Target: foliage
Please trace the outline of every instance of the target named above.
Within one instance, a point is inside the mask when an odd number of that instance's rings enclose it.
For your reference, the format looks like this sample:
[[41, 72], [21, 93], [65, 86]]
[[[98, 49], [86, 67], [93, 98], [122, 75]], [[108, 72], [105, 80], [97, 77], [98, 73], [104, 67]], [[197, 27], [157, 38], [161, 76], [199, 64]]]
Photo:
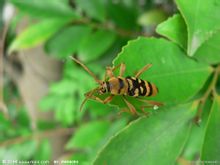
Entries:
[[[76, 131], [66, 145], [66, 150], [79, 149], [79, 152], [73, 153], [69, 159], [77, 160], [85, 164], [116, 164], [165, 164], [183, 164], [188, 161], [219, 161], [220, 149], [218, 128], [220, 113], [220, 97], [218, 92], [220, 67], [219, 46], [219, 36], [220, 25], [219, 21], [220, 3], [215, 0], [203, 1], [199, 0], [191, 1], [175, 0], [178, 11], [169, 18], [163, 21], [170, 13], [158, 7], [155, 1], [147, 1], [148, 5], [129, 0], [119, 1], [94, 0], [88, 1], [83, 0], [69, 1], [55, 1], [51, 0], [44, 2], [37, 0], [32, 1], [26, 0], [11, 0], [10, 2], [16, 6], [22, 14], [28, 14], [35, 23], [29, 26], [15, 38], [8, 49], [8, 53], [30, 48], [43, 43], [46, 52], [51, 56], [64, 61], [63, 78], [50, 86], [49, 94], [38, 104], [43, 111], [53, 111], [55, 115], [55, 120], [65, 127], [76, 127]], [[85, 104], [83, 112], [79, 112], [80, 103], [83, 101], [85, 92], [96, 87], [94, 80], [90, 75], [68, 58], [70, 55], [74, 55], [89, 67], [95, 73], [100, 77], [104, 77], [104, 66], [125, 63], [126, 67], [125, 76], [132, 75], [148, 63], [153, 63], [152, 67], [141, 75], [142, 79], [147, 80], [155, 84], [159, 90], [159, 95], [148, 99], [161, 102], [165, 105], [156, 110], [147, 109], [149, 116], [142, 115], [133, 117], [129, 114], [122, 114], [119, 119], [116, 110], [126, 107], [121, 96], [115, 96], [112, 102], [106, 105], [90, 101]], [[136, 98], [126, 97], [136, 108], [139, 112], [142, 105]], [[10, 123], [5, 119], [1, 119], [5, 132], [10, 127]], [[49, 157], [50, 150], [46, 142], [41, 147]], [[160, 23], [155, 30], [160, 36], [154, 34], [154, 26]], [[39, 155], [35, 157], [45, 159], [44, 155]], [[195, 126], [196, 121], [201, 127]], [[115, 71], [116, 76], [119, 71]]]
[[[107, 161], [111, 164], [117, 162], [120, 164], [125, 164], [128, 162], [132, 164], [136, 163], [139, 164], [146, 164], [147, 161], [151, 164], [174, 164], [176, 158], [181, 152], [183, 146], [189, 134], [190, 128], [188, 121], [193, 117], [195, 106], [189, 106], [189, 104], [166, 109], [164, 108], [159, 111], [163, 111], [156, 116], [152, 116], [151, 118], [147, 119], [143, 117], [137, 120], [124, 129], [112, 139], [108, 145], [102, 150], [94, 164], [103, 164]], [[162, 157], [165, 159], [158, 159], [158, 157]], [[127, 146], [128, 146], [133, 149], [128, 149]], [[172, 148], [172, 150], [169, 149]]]
[[29, 159], [38, 160], [43, 160], [51, 158], [51, 148], [48, 139], [43, 139], [40, 141], [36, 141], [33, 137], [33, 133], [31, 130], [30, 121], [28, 115], [24, 106], [19, 104], [21, 101], [19, 97], [18, 92], [13, 85], [9, 83], [6, 87], [4, 92], [5, 94], [5, 100], [8, 105], [8, 111], [10, 118], [0, 113], [0, 122], [1, 120], [0, 129], [0, 140], [1, 144], [0, 153], [0, 160], [10, 160], [8, 161], [17, 160], [31, 160]]

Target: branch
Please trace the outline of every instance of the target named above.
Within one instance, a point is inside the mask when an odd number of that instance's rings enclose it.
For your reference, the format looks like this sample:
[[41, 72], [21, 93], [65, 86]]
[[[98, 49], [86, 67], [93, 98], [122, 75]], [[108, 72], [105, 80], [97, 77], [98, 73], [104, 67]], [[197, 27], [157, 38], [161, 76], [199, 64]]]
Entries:
[[150, 35], [151, 34], [147, 34], [143, 32], [136, 31], [136, 32], [128, 30], [123, 29], [115, 26], [112, 24], [107, 22], [105, 23], [100, 23], [92, 22], [90, 19], [86, 18], [82, 18], [81, 20], [77, 20], [72, 22], [72, 24], [78, 24], [89, 25], [96, 29], [100, 29], [111, 30], [115, 31], [118, 35], [125, 37], [129, 37], [144, 36], [149, 37]]
[[202, 98], [199, 99], [199, 104], [197, 113], [195, 119], [195, 121], [198, 125], [201, 121], [201, 119], [202, 111], [206, 102], [208, 98], [212, 93], [216, 93], [216, 89], [215, 89], [218, 79], [218, 77], [220, 73], [220, 65], [218, 65], [214, 70], [214, 74], [211, 82], [206, 91], [202, 97]]
[[3, 68], [4, 70], [3, 66], [4, 62], [3, 63], [4, 56], [4, 52], [5, 42], [6, 36], [9, 26], [9, 24], [7, 24], [3, 26], [3, 30], [0, 33], [0, 111], [2, 111], [6, 119], [7, 117], [8, 119], [8, 112], [7, 107], [4, 102], [4, 91], [3, 93], [4, 85], [4, 79]]

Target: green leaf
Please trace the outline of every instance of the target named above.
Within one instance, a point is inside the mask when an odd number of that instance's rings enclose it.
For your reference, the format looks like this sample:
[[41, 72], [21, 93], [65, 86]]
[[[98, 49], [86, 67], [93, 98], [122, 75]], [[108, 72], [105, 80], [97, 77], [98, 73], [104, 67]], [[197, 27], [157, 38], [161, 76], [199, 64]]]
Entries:
[[6, 119], [5, 115], [2, 113], [0, 113], [0, 119], [1, 123], [0, 127], [1, 133], [0, 134], [1, 135], [0, 138], [1, 136], [0, 141], [3, 136], [3, 132], [8, 130], [11, 126], [11, 122], [10, 121]]
[[183, 0], [176, 0], [177, 5], [187, 25], [188, 31], [188, 47], [187, 49], [188, 55], [193, 56], [197, 49], [220, 28], [220, 4], [218, 1], [214, 0], [210, 0], [206, 1], [198, 0], [189, 1]]
[[80, 165], [89, 165], [92, 163], [88, 162], [88, 154], [86, 153], [74, 153], [69, 160], [74, 160], [80, 162]]
[[[74, 62], [69, 59], [65, 64], [64, 67], [64, 78], [60, 81], [56, 83], [52, 84], [49, 90], [49, 95], [44, 98], [43, 99], [40, 103], [40, 109], [41, 107], [44, 111], [47, 110], [51, 110], [55, 111], [55, 119], [60, 122], [61, 122], [66, 125], [68, 125], [80, 120], [83, 114], [83, 113], [79, 111], [80, 105], [81, 103], [84, 99], [84, 93], [93, 88], [94, 88], [95, 83], [92, 77], [80, 67], [75, 64]], [[97, 110], [99, 108], [103, 110], [101, 107], [96, 106]], [[80, 87], [79, 84], [84, 84]], [[88, 107], [86, 103], [85, 108]], [[96, 69], [98, 68], [96, 65]]]
[[150, 165], [153, 164], [174, 164], [177, 158], [181, 152], [186, 139], [189, 133], [191, 124], [189, 122], [192, 118], [194, 114], [195, 110], [195, 105], [181, 105], [177, 107], [166, 109], [165, 108], [156, 115], [149, 118], [143, 117], [133, 122], [126, 127], [119, 133], [110, 140], [110, 141], [100, 153], [95, 160], [94, 164], [105, 164], [106, 161], [109, 164], [113, 164], [116, 162], [121, 165], [128, 164], [136, 164], [141, 165], [146, 163]]
[[219, 130], [220, 122], [220, 96], [215, 95], [214, 102], [211, 109], [210, 115], [208, 121], [205, 135], [204, 142], [201, 155], [201, 160], [206, 161], [211, 161], [214, 163], [216, 160], [218, 164], [220, 160], [219, 154], [220, 156], [220, 134]]
[[[128, 42], [128, 43], [122, 50], [122, 51], [114, 61], [114, 66], [115, 66], [121, 63], [125, 63], [126, 69], [124, 77], [129, 76], [134, 76], [137, 71], [147, 64], [152, 63], [153, 65], [152, 67], [141, 75], [140, 78], [148, 81], [155, 84], [158, 88], [159, 92], [152, 100], [157, 100], [166, 104], [173, 104], [187, 101], [195, 95], [203, 86], [209, 76], [212, 72], [212, 69], [208, 65], [199, 63], [185, 55], [183, 51], [175, 44], [164, 39], [146, 38], [140, 37], [140, 38]], [[140, 101], [137, 101], [136, 98], [131, 97], [127, 97], [136, 107], [140, 106]], [[120, 102], [122, 96], [116, 96], [113, 103], [117, 105], [123, 105], [123, 101]]]
[[68, 5], [67, 2], [59, 1], [55, 0], [49, 0], [45, 1], [41, 0], [10, 0], [10, 2], [14, 4], [17, 8], [19, 8], [21, 12], [24, 12], [31, 16], [38, 18], [68, 18], [75, 19], [79, 17]]
[[138, 19], [138, 23], [143, 26], [155, 26], [163, 21], [167, 18], [167, 16], [164, 10], [160, 9], [154, 9], [150, 10], [142, 14]]
[[44, 97], [39, 103], [39, 105], [40, 109], [44, 111], [44, 112], [52, 109], [55, 107], [57, 106], [55, 105], [58, 105], [53, 103], [56, 102], [60, 99], [58, 97], [54, 97], [50, 95], [48, 95]]
[[[19, 154], [19, 159], [22, 160], [31, 159], [29, 158], [33, 157], [36, 151], [37, 146], [37, 142], [35, 141], [26, 141], [26, 142], [21, 144], [17, 146], [17, 152], [19, 153], [18, 156]], [[28, 147], [28, 151], [27, 149]]]
[[119, 131], [123, 128], [125, 127], [128, 122], [128, 119], [126, 118], [120, 118], [117, 120], [113, 120], [115, 121], [111, 123], [109, 127], [107, 132], [102, 136], [102, 139], [100, 139], [97, 145], [95, 146], [97, 147], [93, 147], [92, 151], [90, 151], [90, 164], [92, 164], [92, 163], [95, 159], [96, 155], [98, 154], [99, 150], [103, 148], [109, 140], [113, 136]]
[[[30, 160], [34, 156], [36, 151], [37, 145], [36, 141], [34, 141], [26, 140], [25, 142], [21, 142], [18, 144], [8, 145], [10, 146], [6, 147], [2, 146], [0, 152], [0, 159], [3, 160]], [[21, 136], [22, 138], [26, 138], [27, 137]], [[27, 149], [28, 147], [28, 151]]]
[[209, 113], [210, 113], [210, 109], [212, 105], [212, 101], [213, 102], [212, 98], [209, 98], [206, 102], [204, 107], [202, 110], [202, 115], [201, 122], [199, 125], [193, 124], [192, 127], [189, 137], [187, 140], [185, 147], [184, 145], [184, 150], [181, 155], [181, 159], [182, 158], [189, 161], [195, 161], [195, 158], [199, 156], [202, 148], [202, 147], [204, 139], [207, 122]]
[[208, 64], [216, 64], [220, 63], [220, 49], [219, 45], [220, 41], [220, 31], [218, 31], [211, 37], [207, 40], [199, 47], [195, 53], [194, 57], [199, 60], [199, 61], [204, 62]]
[[110, 31], [104, 30], [98, 30], [94, 32], [91, 32], [82, 42], [79, 48], [79, 56], [82, 61], [88, 61], [93, 60], [97, 58], [103, 54], [104, 52], [108, 50], [111, 45], [112, 45], [116, 38], [116, 34]]
[[103, 0], [76, 0], [76, 3], [77, 7], [84, 11], [87, 15], [91, 17], [100, 21], [105, 21], [106, 13], [105, 5], [105, 1]]
[[12, 51], [24, 49], [31, 48], [38, 45], [43, 43], [44, 42], [48, 39], [69, 21], [65, 19], [56, 19], [54, 20], [45, 20], [36, 24], [32, 25], [27, 28], [15, 38], [15, 39], [11, 44], [9, 50], [9, 52], [13, 52]]
[[90, 122], [81, 126], [75, 133], [69, 142], [68, 142], [67, 146], [68, 150], [70, 148], [76, 148], [93, 147], [97, 145], [97, 144], [107, 132], [110, 126], [110, 123], [106, 121], [93, 121], [95, 122]]
[[[0, 159], [3, 160], [27, 160], [31, 159], [34, 155], [36, 151], [37, 144], [36, 141], [31, 141], [27, 140], [27, 141], [19, 143], [20, 144], [15, 144], [8, 146], [10, 147], [5, 148], [2, 145], [0, 152]], [[21, 137], [26, 138], [26, 137], [21, 136]], [[29, 150], [26, 149], [28, 148]]]
[[[125, 2], [118, 1], [118, 3], [114, 3], [113, 1], [108, 1], [107, 6], [107, 10], [109, 18], [114, 22], [116, 26], [124, 29], [131, 30], [131, 29], [133, 30], [137, 29], [137, 16], [138, 16], [137, 12], [136, 5], [131, 6], [127, 6], [124, 4]], [[133, 2], [135, 3], [134, 0]]]
[[82, 41], [91, 31], [91, 30], [89, 27], [81, 25], [77, 25], [75, 26], [67, 27], [60, 32], [55, 35], [46, 43], [45, 47], [46, 51], [55, 56], [59, 58], [63, 58], [73, 54], [76, 53], [76, 52]]
[[74, 92], [75, 88], [75, 86], [73, 86], [73, 84], [70, 80], [66, 79], [62, 79], [62, 80], [57, 83], [56, 83], [52, 85], [51, 84], [50, 91], [52, 94], [62, 95], [71, 94]]
[[59, 115], [59, 118], [58, 119], [64, 123], [68, 125], [69, 123], [69, 125], [73, 123], [73, 122], [76, 117], [76, 113], [77, 112], [73, 111], [75, 107], [79, 107], [76, 105], [78, 105], [75, 100], [73, 100], [74, 98], [70, 96], [69, 97], [68, 96], [64, 102], [63, 101], [62, 107], [60, 107], [59, 111], [63, 114]]
[[52, 149], [50, 143], [48, 139], [43, 139], [39, 145], [38, 143], [38, 151], [35, 153], [34, 160], [50, 160], [51, 158], [52, 153]]
[[[69, 125], [73, 123], [77, 120], [77, 116], [79, 112], [79, 103], [75, 97], [74, 96], [74, 90], [69, 88], [70, 92], [73, 91], [72, 93], [55, 93], [52, 95], [53, 92], [51, 91], [50, 90], [51, 94], [47, 97], [46, 98], [42, 104], [45, 106], [40, 108], [52, 108], [49, 110], [54, 110], [55, 112], [55, 119], [65, 125]], [[54, 100], [54, 102], [49, 102], [50, 100]], [[63, 86], [63, 89], [66, 90], [65, 86]], [[60, 85], [59, 83], [56, 85]], [[56, 102], [56, 104], [53, 103]], [[45, 104], [47, 105], [44, 105]]]
[[128, 119], [126, 118], [121, 118], [117, 120], [113, 120], [115, 121], [111, 123], [108, 129], [104, 135], [103, 135], [98, 144], [95, 148], [93, 146], [93, 152], [94, 152], [96, 153], [91, 153], [93, 161], [94, 161], [94, 157], [100, 149], [104, 147], [104, 146], [109, 140], [113, 136], [119, 131], [127, 125], [128, 121]]
[[167, 20], [168, 21], [163, 22], [157, 26], [156, 31], [159, 34], [165, 37], [166, 37], [173, 42], [177, 43], [180, 46], [185, 50], [187, 49], [187, 28], [185, 23], [184, 20], [181, 15], [177, 14], [175, 15]]
[[[85, 106], [88, 110], [92, 121], [93, 120], [101, 117], [105, 117], [109, 115], [109, 114], [113, 114], [117, 113], [117, 108], [112, 106], [107, 106], [104, 104], [100, 104], [97, 102], [92, 101], [94, 100], [88, 100], [88, 101]], [[83, 101], [83, 100], [85, 97], [84, 98], [83, 96], [81, 101]]]

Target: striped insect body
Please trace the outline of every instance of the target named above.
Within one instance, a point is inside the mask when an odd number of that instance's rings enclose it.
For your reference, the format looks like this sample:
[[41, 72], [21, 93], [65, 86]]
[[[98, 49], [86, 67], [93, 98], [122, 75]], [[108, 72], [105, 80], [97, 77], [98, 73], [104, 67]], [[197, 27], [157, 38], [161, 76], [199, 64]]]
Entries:
[[[78, 60], [75, 58], [71, 57], [74, 61], [82, 66], [95, 80], [99, 85], [99, 86], [91, 90], [85, 94], [85, 98], [81, 105], [80, 110], [82, 110], [82, 108], [85, 103], [88, 99], [92, 99], [102, 103], [105, 104], [111, 102], [114, 96], [117, 95], [121, 95], [128, 108], [128, 111], [132, 113], [133, 114], [137, 114], [136, 108], [125, 98], [125, 96], [129, 96], [137, 98], [138, 100], [146, 103], [150, 105], [146, 106], [142, 106], [141, 110], [145, 113], [144, 108], [149, 106], [153, 108], [154, 110], [156, 106], [157, 108], [163, 104], [158, 102], [153, 101], [140, 99], [141, 98], [153, 96], [157, 95], [158, 91], [157, 87], [152, 83], [145, 80], [140, 79], [139, 77], [141, 74], [152, 66], [152, 64], [148, 64], [146, 65], [136, 73], [134, 77], [129, 76], [125, 77], [123, 77], [123, 75], [125, 71], [125, 64], [120, 64], [112, 68], [113, 67], [106, 67], [106, 71], [104, 80], [103, 81], [98, 79], [93, 72], [92, 72], [83, 64]], [[101, 94], [108, 93], [111, 94], [106, 98], [104, 100], [96, 96], [95, 93]], [[118, 68], [120, 69], [119, 76], [115, 76], [114, 71]]]
[[155, 96], [158, 92], [158, 91], [157, 87], [153, 84], [147, 81], [133, 77], [128, 76], [127, 78], [126, 76], [126, 79], [128, 83], [128, 95], [131, 96], [136, 97], [140, 96], [144, 96], [148, 97], [151, 96]]
[[115, 95], [126, 95], [134, 97], [143, 96], [149, 97], [150, 96], [155, 96], [158, 92], [157, 87], [153, 84], [147, 81], [133, 77], [129, 76], [125, 78], [119, 77], [114, 77], [105, 82], [103, 89], [104, 88], [105, 88], [104, 92], [102, 90], [102, 93], [108, 93]]

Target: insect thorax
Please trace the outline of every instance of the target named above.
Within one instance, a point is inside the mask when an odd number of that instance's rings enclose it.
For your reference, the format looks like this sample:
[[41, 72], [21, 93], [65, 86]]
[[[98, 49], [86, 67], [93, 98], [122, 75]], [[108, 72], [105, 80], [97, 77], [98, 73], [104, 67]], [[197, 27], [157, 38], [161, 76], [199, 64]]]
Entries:
[[125, 78], [119, 77], [113, 77], [109, 79], [106, 83], [107, 91], [112, 94], [115, 95], [122, 95], [126, 94], [128, 86]]

